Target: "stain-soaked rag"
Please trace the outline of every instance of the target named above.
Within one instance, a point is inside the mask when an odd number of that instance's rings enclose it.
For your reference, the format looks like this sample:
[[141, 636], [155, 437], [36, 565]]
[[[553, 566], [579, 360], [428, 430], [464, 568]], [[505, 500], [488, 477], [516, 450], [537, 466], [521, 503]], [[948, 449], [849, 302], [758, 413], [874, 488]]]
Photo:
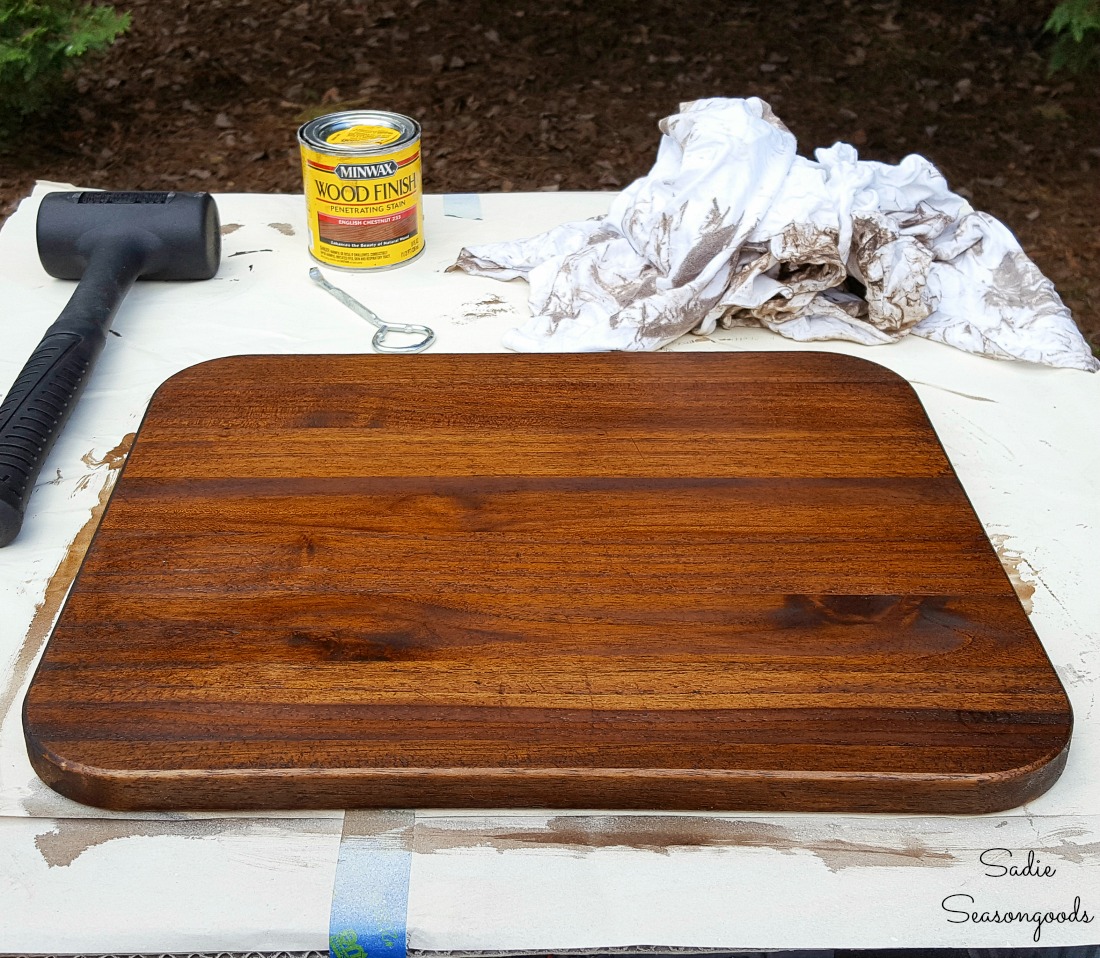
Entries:
[[869, 345], [891, 343], [910, 333], [983, 355], [1095, 371], [1100, 368], [1050, 281], [1044, 277], [1003, 224], [950, 191], [943, 176], [923, 157], [911, 154], [896, 165], [860, 160], [854, 147], [842, 143], [816, 151], [814, 160], [796, 155], [796, 139], [761, 99], [704, 99], [682, 105], [681, 112], [662, 121], [662, 135], [653, 169], [617, 195], [605, 217], [565, 224], [530, 238], [464, 248], [452, 268], [505, 280], [523, 276], [530, 285], [531, 319], [505, 334], [504, 346], [519, 351], [654, 350], [688, 333], [708, 334], [718, 326], [761, 325], [796, 341], [842, 339]]

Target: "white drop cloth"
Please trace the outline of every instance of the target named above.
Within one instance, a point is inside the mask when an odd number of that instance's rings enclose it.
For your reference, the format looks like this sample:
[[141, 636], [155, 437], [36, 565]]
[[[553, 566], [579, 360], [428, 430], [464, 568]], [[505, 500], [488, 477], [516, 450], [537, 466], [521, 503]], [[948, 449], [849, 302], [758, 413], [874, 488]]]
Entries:
[[910, 332], [983, 355], [1095, 371], [1100, 368], [1050, 281], [1043, 276], [1005, 226], [948, 190], [944, 177], [925, 158], [912, 154], [896, 165], [860, 160], [854, 147], [842, 143], [816, 151], [814, 161], [796, 155], [796, 139], [761, 99], [699, 99], [660, 123], [663, 134], [652, 171], [617, 195], [605, 217], [566, 224], [527, 239], [464, 248], [453, 268], [501, 279], [526, 278], [530, 285], [531, 320], [507, 333], [502, 344], [517, 351], [653, 350], [689, 332], [706, 334], [721, 326], [759, 324], [794, 340], [844, 339], [870, 345], [893, 342]]

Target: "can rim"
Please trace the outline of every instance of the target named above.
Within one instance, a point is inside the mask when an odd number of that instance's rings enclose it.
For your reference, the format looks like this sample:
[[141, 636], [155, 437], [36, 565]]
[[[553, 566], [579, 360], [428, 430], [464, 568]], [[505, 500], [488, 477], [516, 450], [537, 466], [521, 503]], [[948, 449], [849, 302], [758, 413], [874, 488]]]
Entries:
[[[326, 114], [307, 121], [298, 129], [298, 139], [301, 144], [315, 150], [338, 155], [357, 155], [390, 153], [407, 146], [420, 138], [421, 128], [417, 121], [404, 115], [387, 111], [369, 110], [354, 110]], [[361, 143], [331, 143], [324, 137], [356, 125], [374, 125], [396, 130], [400, 135], [397, 140], [383, 145], [373, 145]]]

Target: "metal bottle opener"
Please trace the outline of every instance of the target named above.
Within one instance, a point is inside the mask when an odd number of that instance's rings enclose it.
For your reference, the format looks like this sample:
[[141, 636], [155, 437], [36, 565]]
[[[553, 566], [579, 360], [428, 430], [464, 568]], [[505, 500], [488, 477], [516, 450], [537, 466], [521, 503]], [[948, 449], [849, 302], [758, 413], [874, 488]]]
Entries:
[[[312, 266], [308, 272], [311, 279], [340, 302], [376, 328], [372, 341], [372, 346], [377, 352], [406, 354], [417, 353], [426, 349], [435, 341], [435, 332], [427, 326], [415, 324], [387, 324], [377, 314], [342, 290], [334, 286], [325, 279], [318, 268]], [[403, 345], [390, 344], [385, 341], [390, 334], [420, 336], [420, 339]]]

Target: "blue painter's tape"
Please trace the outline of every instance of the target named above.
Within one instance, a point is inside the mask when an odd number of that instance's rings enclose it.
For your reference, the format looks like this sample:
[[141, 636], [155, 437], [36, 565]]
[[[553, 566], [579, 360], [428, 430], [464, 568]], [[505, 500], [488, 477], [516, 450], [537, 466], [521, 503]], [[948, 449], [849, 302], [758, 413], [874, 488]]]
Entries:
[[479, 194], [445, 194], [443, 198], [443, 211], [444, 215], [458, 218], [478, 220], [482, 220], [482, 214]]
[[412, 855], [409, 847], [414, 821], [413, 812], [346, 812], [338, 859], [330, 919], [330, 955], [334, 958], [407, 958], [406, 924]]

